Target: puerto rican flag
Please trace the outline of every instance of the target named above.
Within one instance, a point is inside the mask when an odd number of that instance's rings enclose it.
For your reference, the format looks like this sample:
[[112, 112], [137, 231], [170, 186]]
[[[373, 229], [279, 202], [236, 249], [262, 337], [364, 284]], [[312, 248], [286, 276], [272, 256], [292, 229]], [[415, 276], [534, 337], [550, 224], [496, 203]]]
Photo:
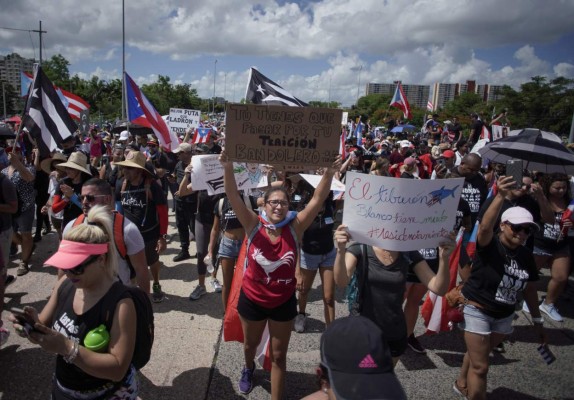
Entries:
[[162, 117], [150, 102], [130, 76], [124, 72], [126, 85], [126, 97], [128, 116], [129, 121], [152, 129], [159, 142], [160, 146], [168, 151], [172, 151], [179, 146], [179, 142], [175, 133], [171, 132], [166, 123]]
[[434, 107], [433, 103], [429, 100], [428, 99], [427, 106], [427, 110], [431, 112], [433, 112], [434, 111]]
[[390, 107], [396, 107], [402, 110], [404, 115], [404, 119], [412, 119], [412, 115], [411, 113], [410, 106], [402, 88], [400, 81], [397, 85], [395, 92], [390, 104]]
[[192, 140], [192, 143], [197, 144], [203, 143], [207, 143], [207, 142], [212, 131], [212, 129], [208, 127], [200, 127], [195, 130]]
[[[80, 115], [81, 111], [90, 109], [90, 105], [84, 100], [80, 97], [70, 92], [64, 90], [54, 85], [56, 92], [72, 118], [76, 120], [80, 120]], [[29, 86], [33, 81], [32, 75], [25, 72], [21, 72], [21, 98], [27, 95]]]

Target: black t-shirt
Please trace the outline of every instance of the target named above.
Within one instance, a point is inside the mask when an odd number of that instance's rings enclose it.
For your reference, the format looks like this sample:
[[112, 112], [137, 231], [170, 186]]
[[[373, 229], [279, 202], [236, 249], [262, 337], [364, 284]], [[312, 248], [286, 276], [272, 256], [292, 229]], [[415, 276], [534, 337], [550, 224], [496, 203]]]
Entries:
[[221, 198], [215, 203], [214, 214], [218, 216], [220, 220], [220, 227], [221, 231], [225, 231], [235, 229], [242, 228], [242, 226], [236, 215], [226, 195], [225, 197]]
[[149, 242], [156, 241], [159, 237], [160, 232], [157, 205], [166, 205], [166, 196], [157, 182], [151, 181], [149, 187], [149, 194], [145, 180], [139, 185], [131, 186], [128, 182], [124, 191], [121, 191], [123, 183], [123, 179], [118, 181], [121, 203], [124, 215], [137, 226], [145, 242]]
[[465, 199], [461, 197], [457, 208], [455, 220], [455, 224], [453, 228], [453, 230], [458, 231], [462, 226], [464, 217], [472, 215], [471, 214], [470, 207], [468, 203]]
[[471, 177], [466, 177], [464, 183], [461, 195], [462, 198], [467, 201], [470, 208], [472, 225], [474, 226], [480, 212], [480, 208], [486, 199], [488, 192], [487, 184], [483, 176], [479, 174], [476, 174]]
[[484, 124], [481, 120], [477, 120], [471, 124], [471, 132], [469, 137], [469, 141], [474, 144], [475, 143], [479, 140]]
[[[75, 219], [83, 213], [82, 207], [70, 200], [67, 204], [64, 209], [62, 224], [63, 227], [69, 222]], [[82, 174], [82, 182], [78, 183], [73, 183], [70, 178], [64, 178], [58, 186], [56, 187], [55, 194], [63, 198], [63, 194], [60, 188], [60, 185], [63, 184], [70, 186], [75, 194], [79, 196], [84, 182], [88, 180], [89, 176]]]
[[490, 243], [486, 247], [477, 246], [477, 250], [470, 276], [462, 290], [463, 295], [468, 299], [476, 302], [484, 306], [484, 312], [488, 315], [495, 318], [504, 318], [513, 314], [515, 310], [515, 304], [517, 300], [517, 294], [525, 289], [527, 282], [539, 280], [538, 271], [531, 251], [524, 246], [511, 250], [502, 245], [497, 235], [494, 235]]
[[334, 215], [334, 202], [331, 200], [327, 200], [325, 204], [324, 210], [319, 213], [304, 233], [302, 240], [302, 250], [306, 253], [314, 255], [323, 255], [329, 253], [334, 247], [333, 237]]
[[[185, 169], [189, 164], [184, 165], [182, 161], [178, 161], [174, 169], [174, 173], [178, 187], [179, 187], [185, 176]], [[196, 210], [197, 206], [198, 196], [197, 191], [193, 191], [192, 193], [186, 196], [181, 197], [176, 195], [176, 201], [181, 201], [187, 203], [192, 203], [191, 207]]]
[[[407, 272], [412, 269], [418, 263], [424, 260], [418, 251], [401, 252], [399, 257], [393, 264], [386, 266], [382, 264], [376, 256], [371, 246], [367, 246], [367, 255], [368, 265], [367, 280], [365, 284], [364, 293], [358, 295], [362, 300], [361, 315], [368, 318], [377, 324], [382, 331], [385, 338], [390, 341], [406, 339], [406, 323], [402, 307], [405, 289]], [[349, 246], [347, 250], [357, 258], [357, 268], [360, 277], [363, 272], [361, 244], [356, 243]]]
[[202, 190], [198, 192], [198, 206], [196, 216], [196, 220], [203, 224], [213, 224], [214, 215], [213, 212], [214, 208], [221, 195], [208, 195], [206, 190]]

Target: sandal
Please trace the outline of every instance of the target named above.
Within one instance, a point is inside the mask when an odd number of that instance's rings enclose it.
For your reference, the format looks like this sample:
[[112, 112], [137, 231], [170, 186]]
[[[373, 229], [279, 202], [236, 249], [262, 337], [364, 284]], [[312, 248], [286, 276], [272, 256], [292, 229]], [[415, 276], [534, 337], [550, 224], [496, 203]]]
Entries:
[[468, 390], [467, 387], [463, 387], [459, 385], [457, 380], [454, 381], [453, 388], [454, 392], [461, 396], [463, 399], [467, 399], [468, 394]]

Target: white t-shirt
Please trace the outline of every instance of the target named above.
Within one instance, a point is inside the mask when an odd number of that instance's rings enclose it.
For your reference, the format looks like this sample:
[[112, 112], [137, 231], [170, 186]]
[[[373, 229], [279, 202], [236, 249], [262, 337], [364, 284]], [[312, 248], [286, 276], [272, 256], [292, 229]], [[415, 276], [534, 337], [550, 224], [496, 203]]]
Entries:
[[[139, 230], [135, 224], [128, 219], [124, 217], [124, 241], [126, 246], [127, 256], [133, 255], [145, 249], [145, 246], [143, 238]], [[114, 243], [114, 250], [118, 259], [118, 275], [120, 279], [124, 284], [129, 285], [130, 283], [130, 270], [127, 261], [121, 257]], [[64, 236], [68, 230], [72, 228], [75, 221], [75, 219], [68, 223], [64, 229], [63, 234]]]

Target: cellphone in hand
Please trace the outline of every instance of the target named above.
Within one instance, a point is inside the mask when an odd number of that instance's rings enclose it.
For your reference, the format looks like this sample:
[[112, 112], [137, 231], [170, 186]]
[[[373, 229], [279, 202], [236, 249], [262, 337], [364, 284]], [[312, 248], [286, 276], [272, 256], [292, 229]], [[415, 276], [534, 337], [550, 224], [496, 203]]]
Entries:
[[506, 176], [512, 176], [514, 181], [516, 182], [516, 188], [522, 188], [523, 171], [523, 167], [522, 160], [518, 160], [512, 159], [514, 160], [508, 160], [506, 164]]
[[19, 324], [23, 326], [24, 330], [27, 336], [31, 331], [36, 331], [34, 327], [34, 321], [26, 314], [24, 310], [20, 308], [13, 307], [9, 310], [15, 317], [18, 321]]

